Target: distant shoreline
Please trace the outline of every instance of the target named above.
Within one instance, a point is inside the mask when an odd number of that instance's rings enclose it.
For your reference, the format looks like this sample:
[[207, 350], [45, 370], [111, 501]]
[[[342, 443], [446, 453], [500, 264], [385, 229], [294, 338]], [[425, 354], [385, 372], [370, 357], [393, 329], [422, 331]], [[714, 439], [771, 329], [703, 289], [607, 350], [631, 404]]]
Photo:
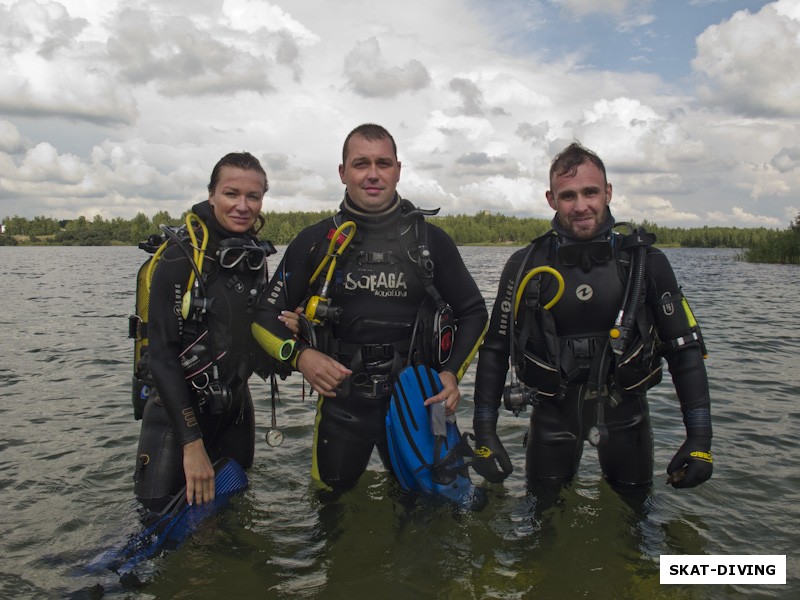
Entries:
[[[6, 233], [0, 235], [0, 245], [31, 246], [135, 246], [153, 234], [158, 235], [160, 225], [182, 226], [185, 218], [174, 218], [164, 211], [150, 218], [141, 213], [129, 220], [118, 218], [108, 221], [98, 216], [90, 220], [83, 217], [67, 221], [57, 221], [51, 218], [6, 217], [3, 223]], [[740, 259], [755, 262], [800, 264], [800, 214], [787, 230], [769, 229], [765, 228], [711, 227], [707, 226], [691, 228], [663, 227], [647, 221], [629, 225], [643, 228], [656, 235], [656, 247], [715, 248], [743, 249]], [[515, 217], [487, 212], [481, 212], [473, 215], [461, 215], [428, 217], [428, 221], [442, 229], [460, 246], [524, 247], [532, 240], [550, 230], [551, 223], [548, 219]], [[265, 226], [259, 233], [260, 239], [267, 239], [278, 245], [286, 245], [303, 229], [333, 214], [328, 212], [313, 212], [265, 213]]]

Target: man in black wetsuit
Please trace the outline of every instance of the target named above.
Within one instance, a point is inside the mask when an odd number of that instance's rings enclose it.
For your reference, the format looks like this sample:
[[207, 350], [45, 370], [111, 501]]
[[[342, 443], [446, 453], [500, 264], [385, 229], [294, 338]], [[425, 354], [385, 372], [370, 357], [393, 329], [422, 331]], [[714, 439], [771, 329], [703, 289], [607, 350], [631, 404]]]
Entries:
[[[431, 325], [431, 312], [419, 309], [438, 293], [457, 319], [457, 331], [451, 346], [443, 349], [451, 355], [438, 366], [444, 389], [425, 403], [446, 402], [446, 413], [453, 414], [460, 399], [458, 383], [480, 344], [488, 318], [484, 300], [451, 239], [442, 230], [423, 221], [421, 212], [395, 192], [401, 169], [393, 137], [382, 127], [368, 123], [353, 130], [345, 140], [339, 173], [346, 190], [339, 214], [303, 230], [289, 245], [267, 291], [268, 306], [254, 330], [256, 337], [273, 356], [291, 361], [319, 394], [311, 477], [334, 489], [344, 490], [354, 486], [365, 469], [376, 445], [384, 464], [388, 465], [385, 418], [394, 378], [412, 353], [416, 359], [430, 364], [430, 349], [417, 351], [410, 346], [417, 322], [417, 340], [429, 341]], [[324, 323], [314, 327], [315, 346], [300, 340], [291, 358], [280, 354], [288, 336], [276, 316], [301, 304], [308, 316]], [[320, 271], [320, 263], [346, 245], [344, 252]], [[421, 312], [429, 316], [416, 319]]]
[[215, 165], [208, 187], [209, 199], [192, 207], [195, 217], [160, 257], [153, 272], [149, 298], [148, 347], [143, 359], [147, 366], [142, 376], [155, 386], [144, 408], [135, 475], [135, 494], [144, 505], [156, 511], [186, 484], [187, 502], [203, 504], [215, 497], [213, 460], [230, 456], [246, 468], [252, 465], [254, 453], [254, 409], [247, 382], [256, 367], [264, 375], [268, 358], [250, 334], [257, 303], [266, 285], [268, 244], [260, 244], [255, 234], [264, 224], [260, 212], [268, 184], [266, 174], [258, 160], [248, 153], [230, 153]]
[[[503, 270], [489, 328], [480, 353], [476, 376], [474, 423], [477, 450], [474, 468], [488, 480], [499, 483], [512, 472], [512, 464], [495, 430], [501, 396], [509, 409], [518, 412], [527, 404], [533, 405], [526, 445], [526, 474], [530, 489], [555, 491], [577, 474], [585, 439], [596, 445], [603, 475], [618, 491], [647, 488], [653, 479], [653, 442], [645, 391], [661, 379], [661, 356], [665, 357], [680, 402], [687, 438], [668, 466], [669, 482], [676, 487], [694, 487], [712, 475], [710, 398], [701, 335], [665, 255], [651, 246], [654, 237], [638, 230], [627, 236], [613, 231], [615, 223], [608, 207], [612, 194], [601, 159], [575, 142], [553, 160], [546, 200], [556, 212], [550, 232], [512, 255]], [[515, 371], [510, 386], [504, 387], [511, 352]], [[548, 270], [524, 276], [536, 267], [552, 267]], [[563, 296], [557, 297], [559, 278], [563, 278]]]

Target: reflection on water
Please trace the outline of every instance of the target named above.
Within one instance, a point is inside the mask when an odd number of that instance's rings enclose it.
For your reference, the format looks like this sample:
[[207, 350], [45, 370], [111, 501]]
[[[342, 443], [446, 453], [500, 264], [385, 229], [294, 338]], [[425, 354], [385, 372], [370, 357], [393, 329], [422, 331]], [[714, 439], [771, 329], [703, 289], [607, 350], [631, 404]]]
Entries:
[[[800, 321], [793, 296], [800, 287], [799, 267], [735, 263], [733, 250], [666, 250], [703, 329], [708, 344], [715, 430], [715, 476], [706, 486], [681, 492], [663, 484], [665, 467], [684, 437], [675, 391], [665, 382], [650, 392], [656, 448], [656, 483], [641, 512], [630, 507], [601, 480], [594, 450], [587, 445], [579, 477], [542, 518], [524, 490], [522, 441], [527, 419], [503, 413], [498, 429], [517, 469], [503, 486], [488, 486], [490, 505], [480, 513], [465, 513], [440, 503], [403, 494], [375, 460], [357, 488], [334, 502], [320, 497], [309, 480], [314, 404], [295, 375], [282, 384], [279, 424], [287, 439], [275, 449], [262, 442], [269, 422], [268, 386], [254, 378], [259, 438], [250, 489], [179, 550], [145, 566], [143, 589], [125, 591], [113, 577], [76, 576], [76, 567], [137, 528], [131, 476], [139, 424], [132, 419], [129, 401], [130, 344], [126, 337], [126, 318], [133, 305], [132, 277], [144, 254], [134, 248], [0, 248], [0, 328], [0, 382], [3, 392], [0, 408], [0, 489], [3, 493], [0, 598], [55, 597], [101, 584], [107, 597], [176, 598], [182, 597], [403, 598], [572, 598], [707, 598], [794, 597], [800, 590], [797, 555], [800, 494], [798, 341]], [[663, 554], [787, 554], [788, 585], [783, 587], [659, 586], [658, 557]], [[461, 248], [491, 308], [500, 269], [514, 248]], [[471, 429], [471, 390], [475, 372], [469, 371], [461, 388], [466, 395], [459, 413], [462, 431]]]

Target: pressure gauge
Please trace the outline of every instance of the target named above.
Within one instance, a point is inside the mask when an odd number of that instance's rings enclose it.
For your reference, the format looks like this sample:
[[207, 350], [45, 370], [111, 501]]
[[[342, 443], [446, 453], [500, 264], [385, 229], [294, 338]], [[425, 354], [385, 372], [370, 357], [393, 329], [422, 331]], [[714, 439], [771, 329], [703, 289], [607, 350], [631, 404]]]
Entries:
[[588, 434], [588, 440], [592, 446], [597, 447], [605, 444], [608, 438], [608, 429], [603, 425], [597, 425], [590, 428]]
[[280, 446], [283, 442], [284, 438], [284, 434], [278, 429], [270, 429], [266, 435], [266, 441], [269, 446], [274, 447]]

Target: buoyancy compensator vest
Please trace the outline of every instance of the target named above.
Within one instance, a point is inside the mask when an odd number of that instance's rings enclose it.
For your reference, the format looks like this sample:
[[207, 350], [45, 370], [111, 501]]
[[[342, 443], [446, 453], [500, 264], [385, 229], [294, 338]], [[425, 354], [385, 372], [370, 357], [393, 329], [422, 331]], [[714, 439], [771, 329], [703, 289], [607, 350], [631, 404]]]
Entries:
[[[655, 325], [649, 310], [642, 310], [646, 292], [645, 270], [647, 248], [654, 243], [656, 237], [637, 228], [628, 236], [612, 231], [606, 239], [561, 246], [558, 234], [551, 231], [532, 242], [520, 268], [517, 283], [516, 301], [510, 321], [514, 324], [514, 333], [510, 335], [512, 370], [511, 385], [506, 387], [504, 398], [506, 408], [518, 414], [528, 404], [560, 399], [567, 386], [580, 384], [586, 397], [616, 403], [622, 395], [642, 393], [661, 380], [661, 357]], [[540, 297], [544, 278], [550, 276], [561, 277], [561, 273], [543, 272], [520, 282], [529, 264], [561, 268], [566, 278], [567, 268], [580, 268], [584, 274], [595, 270], [602, 281], [595, 294], [602, 307], [596, 312], [584, 310], [585, 315], [574, 314], [571, 321], [578, 323], [569, 333], [558, 327], [552, 310], [553, 301], [543, 307]], [[592, 294], [592, 286], [577, 286], [574, 295]], [[563, 313], [581, 310], [568, 303], [567, 307], [559, 306]], [[610, 318], [604, 323], [596, 322], [603, 314]], [[580, 329], [585, 318], [586, 329]]]
[[[198, 401], [201, 411], [206, 407], [214, 414], [230, 402], [230, 390], [226, 382], [219, 380], [219, 362], [226, 354], [225, 349], [215, 349], [214, 336], [209, 327], [209, 313], [213, 311], [214, 299], [205, 292], [208, 269], [204, 269], [204, 261], [209, 235], [205, 224], [195, 213], [188, 213], [183, 227], [161, 226], [162, 233], [152, 235], [138, 246], [152, 255], [141, 266], [137, 274], [136, 313], [129, 317], [129, 337], [134, 339], [134, 359], [132, 385], [132, 400], [135, 419], [142, 419], [145, 404], [152, 393], [153, 383], [148, 364], [148, 327], [150, 304], [150, 286], [155, 269], [163, 253], [174, 246], [185, 254], [191, 268], [181, 302], [182, 336], [180, 361], [187, 383]], [[241, 265], [261, 274], [247, 302], [254, 307], [266, 285], [267, 271], [266, 258], [276, 252], [272, 242], [231, 238], [219, 241], [217, 263], [221, 268], [233, 269]], [[275, 373], [276, 361], [268, 360], [264, 352], [255, 364], [256, 370], [264, 378]]]
[[188, 236], [186, 224], [181, 227], [161, 225], [162, 234], [152, 234], [144, 241], [139, 243], [139, 248], [150, 254], [137, 271], [136, 286], [135, 313], [128, 317], [128, 337], [134, 340], [134, 353], [132, 383], [132, 403], [135, 420], [141, 420], [144, 408], [153, 390], [153, 381], [149, 374], [147, 354], [149, 342], [148, 328], [150, 300], [150, 285], [156, 264], [165, 250], [173, 243], [182, 243]]
[[[398, 352], [407, 364], [425, 364], [440, 371], [449, 358], [457, 326], [453, 312], [434, 285], [435, 261], [428, 247], [425, 217], [436, 215], [440, 209], [429, 210], [419, 209], [407, 200], [398, 198], [399, 203], [396, 227], [381, 238], [366, 237], [359, 231], [358, 218], [343, 210], [330, 218], [328, 238], [313, 255], [318, 266], [309, 282], [309, 289], [316, 291], [305, 303], [305, 319], [301, 319], [302, 336], [314, 347], [349, 364], [355, 353], [358, 362], [358, 348], [367, 328], [380, 326]], [[410, 319], [396, 319], [390, 314], [344, 323], [342, 305], [348, 301], [342, 296], [331, 298], [332, 287], [338, 282], [340, 293], [344, 287], [357, 287], [367, 280], [371, 268], [376, 273], [393, 271], [404, 280], [392, 281], [393, 274], [388, 274], [386, 284], [397, 289], [387, 291], [387, 298], [407, 287], [425, 291], [409, 294], [423, 298]], [[383, 347], [377, 355], [376, 344], [366, 344], [369, 356], [361, 356], [362, 361], [387, 360], [388, 349]], [[336, 273], [347, 273], [356, 264], [362, 274], [362, 281], [335, 281]], [[414, 274], [415, 282], [409, 281], [406, 274]], [[398, 365], [392, 365], [391, 370], [397, 370]]]

